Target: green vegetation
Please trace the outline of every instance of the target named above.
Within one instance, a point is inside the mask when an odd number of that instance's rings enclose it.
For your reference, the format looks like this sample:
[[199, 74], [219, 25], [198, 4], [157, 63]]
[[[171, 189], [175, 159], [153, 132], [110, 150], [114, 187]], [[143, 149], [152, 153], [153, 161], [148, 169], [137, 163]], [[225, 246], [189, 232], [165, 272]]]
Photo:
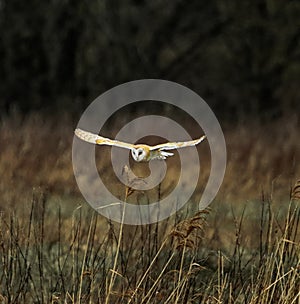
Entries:
[[[28, 218], [18, 217], [18, 213], [7, 216], [2, 214], [0, 223], [1, 239], [0, 253], [1, 261], [1, 303], [273, 303], [295, 303], [299, 302], [300, 270], [299, 230], [300, 211], [294, 204], [299, 202], [299, 183], [294, 189], [295, 202], [290, 204], [284, 215], [277, 217], [269, 201], [261, 201], [259, 208], [260, 217], [255, 221], [246, 219], [247, 211], [238, 218], [234, 214], [227, 219], [232, 221], [230, 229], [235, 231], [235, 236], [229, 241], [228, 248], [217, 247], [226, 232], [210, 226], [214, 232], [210, 238], [207, 234], [207, 221], [213, 221], [208, 211], [201, 212], [185, 220], [181, 220], [178, 216], [158, 224], [134, 227], [120, 225], [107, 221], [88, 210], [84, 210], [80, 207], [74, 209], [72, 214], [64, 217], [59, 207], [49, 206], [43, 193], [35, 193]], [[252, 238], [244, 228], [245, 222], [253, 221]], [[249, 239], [257, 238], [257, 244], [253, 244], [249, 247]], [[215, 221], [223, 222], [216, 216]]]

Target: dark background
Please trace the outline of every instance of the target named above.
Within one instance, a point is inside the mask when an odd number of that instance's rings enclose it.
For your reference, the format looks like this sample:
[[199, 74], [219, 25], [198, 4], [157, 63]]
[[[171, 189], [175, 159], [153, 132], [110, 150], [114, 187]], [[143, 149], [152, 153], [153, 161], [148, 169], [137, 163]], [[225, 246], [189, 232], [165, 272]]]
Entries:
[[0, 0], [0, 76], [0, 109], [2, 114], [10, 113], [14, 108], [24, 114], [32, 110], [52, 112], [65, 111], [79, 113], [96, 97], [105, 91], [119, 84], [136, 79], [157, 78], [175, 81], [194, 90], [207, 101], [217, 115], [225, 119], [241, 119], [249, 117], [258, 117], [264, 119], [273, 119], [299, 110], [300, 48], [300, 1], [276, 0], [255, 1], [251, 0], [175, 1], [99, 0], [79, 1], [58, 0], [46, 1], [32, 0], [26, 1]]

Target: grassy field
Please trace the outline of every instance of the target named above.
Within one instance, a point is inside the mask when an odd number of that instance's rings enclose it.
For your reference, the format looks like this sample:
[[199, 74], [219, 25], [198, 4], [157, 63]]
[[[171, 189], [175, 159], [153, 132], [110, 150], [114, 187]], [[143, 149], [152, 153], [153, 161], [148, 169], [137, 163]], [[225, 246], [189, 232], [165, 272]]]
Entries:
[[[76, 184], [72, 168], [71, 149], [75, 124], [70, 117], [47, 119], [37, 114], [32, 114], [25, 118], [15, 115], [1, 120], [0, 131], [0, 199], [0, 303], [241, 303], [300, 303], [300, 211], [300, 146], [299, 139], [300, 121], [296, 115], [270, 123], [250, 122], [233, 126], [223, 126], [228, 152], [227, 170], [223, 184], [210, 208], [195, 214], [195, 208], [209, 174], [210, 161], [208, 144], [204, 144], [199, 150], [201, 161], [201, 177], [198, 182], [199, 187], [185, 208], [165, 221], [147, 226], [127, 226], [110, 221], [95, 212], [83, 199]], [[109, 147], [96, 152], [99, 173], [106, 169], [105, 183], [119, 196], [129, 201], [134, 201], [139, 193], [128, 194], [128, 189], [115, 181], [111, 168], [107, 168], [110, 152]], [[173, 165], [178, 161], [176, 156], [168, 162], [169, 176], [159, 189], [153, 189], [153, 195], [167, 195], [176, 173]], [[148, 169], [137, 166], [136, 171]]]

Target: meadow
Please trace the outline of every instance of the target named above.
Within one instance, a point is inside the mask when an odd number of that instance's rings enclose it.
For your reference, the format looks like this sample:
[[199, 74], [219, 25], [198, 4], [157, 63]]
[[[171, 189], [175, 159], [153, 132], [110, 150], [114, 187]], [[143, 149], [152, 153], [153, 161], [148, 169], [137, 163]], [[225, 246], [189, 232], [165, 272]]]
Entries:
[[[300, 121], [296, 113], [272, 122], [250, 121], [223, 126], [228, 155], [226, 175], [217, 196], [207, 209], [197, 212], [196, 208], [203, 186], [209, 174], [209, 149], [206, 144], [199, 148], [199, 155], [203, 164], [197, 190], [185, 208], [163, 222], [142, 226], [132, 226], [115, 223], [96, 213], [82, 197], [76, 183], [72, 166], [72, 150], [73, 132], [76, 124], [70, 116], [63, 116], [49, 119], [35, 112], [25, 117], [16, 113], [0, 120], [0, 199], [0, 303], [179, 303], [300, 303], [300, 146], [299, 139]], [[135, 201], [140, 194], [116, 183], [109, 168], [105, 167], [109, 161], [110, 149], [106, 147], [96, 153], [100, 173], [106, 171], [105, 183], [123, 199]], [[162, 197], [169, 194], [170, 182], [162, 185], [149, 195]], [[177, 160], [176, 156], [167, 164], [172, 176], [177, 176], [173, 165]]]

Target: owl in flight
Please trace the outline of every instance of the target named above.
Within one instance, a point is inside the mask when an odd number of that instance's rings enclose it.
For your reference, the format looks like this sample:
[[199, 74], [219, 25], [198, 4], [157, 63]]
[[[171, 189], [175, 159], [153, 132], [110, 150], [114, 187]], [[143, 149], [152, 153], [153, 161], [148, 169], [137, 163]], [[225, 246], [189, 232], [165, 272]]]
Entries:
[[106, 145], [119, 147], [124, 148], [131, 150], [131, 154], [134, 160], [138, 162], [147, 162], [156, 159], [163, 160], [170, 156], [174, 153], [164, 151], [172, 150], [185, 147], [194, 146], [198, 144], [204, 140], [207, 136], [202, 136], [201, 138], [189, 141], [183, 142], [171, 142], [160, 144], [154, 146], [150, 146], [145, 144], [136, 144], [136, 145], [107, 138], [76, 128], [75, 132], [76, 136], [85, 141], [91, 143], [101, 145]]

